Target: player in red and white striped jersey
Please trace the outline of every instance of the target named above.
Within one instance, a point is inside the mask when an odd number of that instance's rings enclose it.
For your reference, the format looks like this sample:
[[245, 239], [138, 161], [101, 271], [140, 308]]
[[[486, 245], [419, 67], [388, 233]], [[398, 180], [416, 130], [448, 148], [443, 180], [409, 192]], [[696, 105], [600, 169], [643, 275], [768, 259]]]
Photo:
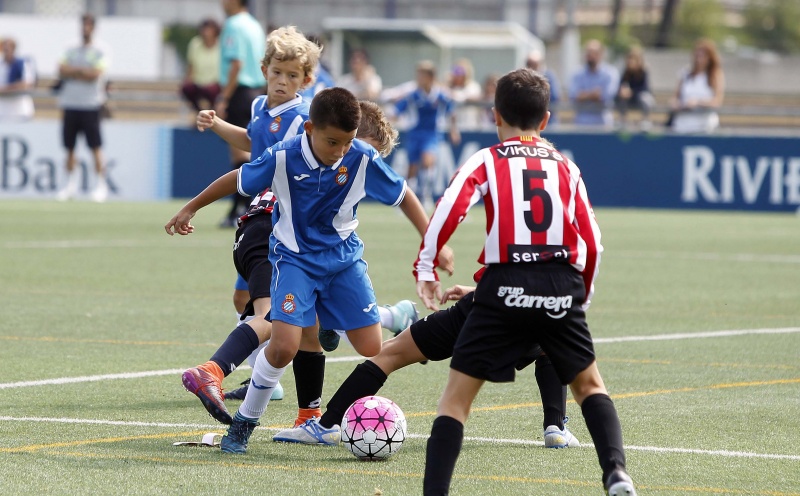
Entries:
[[550, 359], [562, 383], [570, 385], [575, 401], [580, 405], [599, 458], [605, 488], [610, 496], [637, 494], [626, 470], [621, 428], [618, 416], [597, 368], [592, 340], [585, 318], [602, 249], [600, 234], [579, 169], [539, 136], [548, 123], [549, 84], [543, 76], [526, 68], [508, 73], [498, 81], [494, 112], [500, 144], [478, 151], [456, 173], [431, 218], [415, 266], [418, 295], [429, 309], [435, 310], [442, 293], [435, 271], [436, 255], [477, 200], [484, 199], [486, 214], [486, 241], [479, 260], [485, 267], [477, 273], [474, 305], [455, 343], [448, 382], [441, 399], [427, 446], [424, 495], [447, 494], [463, 438], [463, 427], [474, 399], [485, 381], [504, 382], [514, 381], [514, 365], [534, 343], [538, 343]]

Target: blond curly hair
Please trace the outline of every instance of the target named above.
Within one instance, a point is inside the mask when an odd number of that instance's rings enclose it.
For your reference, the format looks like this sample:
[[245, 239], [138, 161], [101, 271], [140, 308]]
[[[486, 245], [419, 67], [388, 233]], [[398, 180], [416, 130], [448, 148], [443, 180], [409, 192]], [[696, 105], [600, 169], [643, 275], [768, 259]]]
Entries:
[[361, 100], [359, 104], [361, 111], [361, 117], [356, 137], [362, 139], [369, 138], [375, 141], [378, 145], [376, 148], [383, 158], [388, 156], [398, 143], [398, 132], [391, 124], [386, 117], [381, 107], [374, 102]]
[[272, 60], [285, 61], [298, 60], [302, 66], [305, 77], [310, 77], [311, 81], [303, 87], [308, 86], [313, 83], [316, 69], [323, 48], [310, 40], [294, 26], [286, 26], [274, 30], [267, 36], [267, 48], [261, 64], [268, 67]]

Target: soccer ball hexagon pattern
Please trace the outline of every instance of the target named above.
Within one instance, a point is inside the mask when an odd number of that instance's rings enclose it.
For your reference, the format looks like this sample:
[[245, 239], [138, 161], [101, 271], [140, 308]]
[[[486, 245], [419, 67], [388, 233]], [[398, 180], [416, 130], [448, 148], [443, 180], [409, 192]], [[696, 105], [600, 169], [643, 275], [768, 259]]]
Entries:
[[371, 461], [384, 460], [393, 455], [400, 449], [406, 437], [407, 431], [407, 425], [405, 417], [401, 409], [392, 401], [386, 398], [378, 396], [368, 396], [355, 401], [345, 412], [341, 425], [341, 443], [360, 460]]

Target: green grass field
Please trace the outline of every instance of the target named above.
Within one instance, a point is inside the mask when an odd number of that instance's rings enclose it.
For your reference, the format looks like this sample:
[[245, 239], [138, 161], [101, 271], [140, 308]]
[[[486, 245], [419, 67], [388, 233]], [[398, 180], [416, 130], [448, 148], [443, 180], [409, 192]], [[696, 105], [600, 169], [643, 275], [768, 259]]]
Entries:
[[[108, 204], [1, 201], [0, 206], [0, 364], [0, 494], [272, 494], [393, 495], [421, 493], [425, 442], [448, 371], [446, 362], [410, 366], [391, 376], [381, 394], [394, 400], [406, 411], [411, 437], [397, 456], [383, 463], [361, 463], [342, 448], [298, 446], [270, 442], [272, 432], [293, 422], [296, 406], [291, 366], [283, 378], [287, 398], [271, 404], [245, 456], [225, 456], [217, 449], [172, 447], [173, 441], [198, 440], [204, 432], [224, 432], [181, 385], [180, 371], [205, 361], [235, 326], [231, 297], [234, 272], [230, 254], [233, 232], [215, 227], [227, 205], [214, 205], [196, 217], [196, 234], [181, 238], [165, 236], [162, 227], [180, 203]], [[630, 471], [642, 495], [800, 495], [800, 217], [782, 214], [714, 213], [599, 209], [597, 213], [606, 249], [589, 318], [601, 371], [621, 416]], [[602, 495], [596, 455], [577, 404], [569, 402], [570, 428], [585, 446], [573, 450], [543, 449], [540, 402], [532, 371], [525, 369], [513, 384], [488, 384], [477, 398], [452, 487], [452, 495], [537, 494]], [[359, 210], [371, 276], [380, 301], [387, 304], [415, 295], [411, 268], [419, 238], [398, 211], [367, 204]], [[475, 211], [452, 240], [458, 263], [457, 274], [443, 283], [470, 283], [482, 239], [482, 212]], [[325, 401], [359, 361], [351, 348], [334, 351], [326, 372]], [[248, 377], [249, 369], [236, 370], [226, 381], [227, 388]]]

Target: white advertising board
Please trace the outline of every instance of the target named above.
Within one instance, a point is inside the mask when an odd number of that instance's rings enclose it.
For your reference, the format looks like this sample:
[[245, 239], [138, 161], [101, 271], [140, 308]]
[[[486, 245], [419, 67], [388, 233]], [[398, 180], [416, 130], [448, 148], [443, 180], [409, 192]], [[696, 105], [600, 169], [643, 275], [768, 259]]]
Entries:
[[[103, 153], [109, 187], [109, 200], [127, 200], [131, 201], [165, 199], [170, 195], [171, 175], [171, 129], [156, 123], [109, 122], [102, 123]], [[28, 198], [51, 199], [66, 184], [65, 153], [62, 144], [60, 120], [15, 123], [0, 123], [0, 198]], [[81, 134], [76, 149], [80, 179], [80, 190], [77, 200], [88, 199], [96, 180], [92, 155]]]

